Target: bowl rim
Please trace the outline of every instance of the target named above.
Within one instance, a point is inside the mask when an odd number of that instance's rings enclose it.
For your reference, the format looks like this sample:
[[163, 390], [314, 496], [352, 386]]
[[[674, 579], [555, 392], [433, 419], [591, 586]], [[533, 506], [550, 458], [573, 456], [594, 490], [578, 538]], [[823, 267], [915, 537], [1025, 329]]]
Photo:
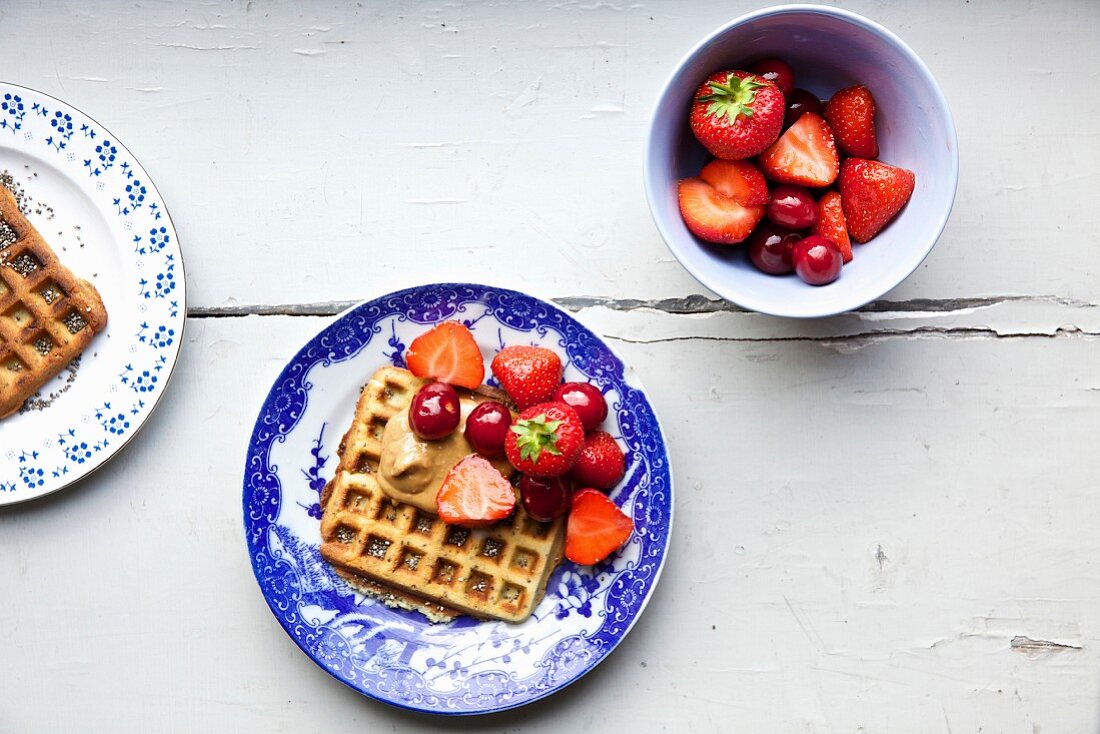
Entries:
[[[896, 34], [880, 24], [860, 14], [839, 8], [812, 4], [771, 5], [739, 16], [713, 30], [689, 49], [676, 65], [662, 85], [652, 108], [644, 142], [643, 181], [647, 203], [652, 218], [666, 246], [681, 265], [701, 284], [724, 299], [749, 310], [768, 315], [799, 319], [822, 318], [854, 310], [878, 299], [905, 281], [924, 261], [937, 243], [948, 221], [956, 199], [960, 167], [957, 130], [946, 98], [934, 75], [918, 54]], [[767, 302], [761, 302], [751, 295], [734, 298], [720, 282], [703, 269], [691, 266], [682, 258], [673, 244], [674, 238], [658, 217], [656, 200], [658, 195], [655, 179], [654, 141], [657, 127], [657, 114], [663, 102], [684, 70], [702, 50], [733, 29], [761, 18], [806, 13], [838, 18], [876, 34], [899, 51], [913, 66], [929, 88], [940, 109], [949, 134], [950, 150], [950, 201], [935, 225], [935, 231], [910, 269], [871, 298], [858, 297], [840, 301], [837, 305], [812, 312], [790, 311]]]

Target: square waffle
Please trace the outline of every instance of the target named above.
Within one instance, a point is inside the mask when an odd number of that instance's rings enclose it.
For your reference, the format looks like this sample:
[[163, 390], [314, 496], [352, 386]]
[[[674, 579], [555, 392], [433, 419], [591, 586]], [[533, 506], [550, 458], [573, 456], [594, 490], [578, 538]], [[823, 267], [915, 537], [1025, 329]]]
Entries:
[[418, 609], [435, 622], [460, 613], [518, 623], [528, 617], [542, 598], [550, 573], [562, 559], [565, 519], [543, 524], [528, 517], [519, 505], [511, 517], [487, 528], [469, 529], [448, 525], [437, 517], [384, 495], [375, 476], [380, 461], [383, 431], [388, 420], [406, 407], [423, 381], [402, 368], [382, 367], [372, 377], [361, 393], [353, 422], [339, 448], [340, 461], [334, 479], [324, 488], [321, 554], [356, 586], [392, 605]]
[[7, 188], [0, 186], [0, 419], [13, 413], [44, 384], [84, 350], [95, 335], [106, 327], [107, 314], [99, 294], [91, 284], [77, 278], [60, 263], [55, 253], [21, 212], [14, 196]]

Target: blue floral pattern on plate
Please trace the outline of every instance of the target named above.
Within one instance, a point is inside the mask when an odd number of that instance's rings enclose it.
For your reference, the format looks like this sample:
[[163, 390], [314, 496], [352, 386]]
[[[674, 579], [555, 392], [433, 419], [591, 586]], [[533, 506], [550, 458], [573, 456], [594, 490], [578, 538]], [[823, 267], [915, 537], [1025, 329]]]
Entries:
[[[243, 515], [249, 555], [262, 593], [285, 631], [317, 664], [356, 691], [400, 707], [441, 714], [477, 714], [517, 707], [543, 697], [578, 679], [610, 653], [638, 619], [659, 577], [669, 542], [673, 505], [671, 470], [658, 420], [636, 377], [597, 336], [556, 306], [515, 291], [472, 284], [436, 284], [396, 292], [352, 308], [319, 333], [288, 363], [273, 385], [256, 421], [247, 456], [243, 492]], [[519, 625], [460, 618], [446, 625], [432, 625], [417, 613], [392, 609], [352, 591], [319, 556], [318, 493], [335, 469], [335, 442], [351, 419], [359, 388], [378, 365], [401, 362], [405, 344], [430, 325], [451, 318], [469, 324], [487, 359], [506, 344], [542, 344], [567, 356], [566, 380], [591, 380], [606, 394], [611, 411], [605, 427], [627, 448], [627, 477], [610, 495], [634, 520], [636, 530], [624, 549], [596, 567], [578, 567], [566, 560], [550, 579], [546, 596], [530, 619]]]
[[[70, 228], [82, 236], [58, 241], [59, 221], [50, 222], [44, 234], [54, 247], [68, 245], [59, 255], [81, 278], [93, 273], [109, 312], [107, 333], [98, 335], [71, 373], [71, 384], [64, 381], [68, 371], [40, 391], [44, 398], [56, 393], [48, 406], [0, 420], [0, 505], [36, 498], [69, 485], [99, 467], [139, 431], [162, 394], [178, 354], [185, 316], [185, 283], [177, 238], [160, 196], [133, 155], [114, 136], [82, 112], [49, 95], [12, 84], [0, 83], [0, 168], [10, 169], [29, 194], [41, 203], [40, 189], [45, 189], [59, 218], [76, 211], [72, 224], [96, 225]], [[103, 264], [121, 260], [121, 268], [107, 273]], [[33, 173], [33, 184], [24, 179]]]

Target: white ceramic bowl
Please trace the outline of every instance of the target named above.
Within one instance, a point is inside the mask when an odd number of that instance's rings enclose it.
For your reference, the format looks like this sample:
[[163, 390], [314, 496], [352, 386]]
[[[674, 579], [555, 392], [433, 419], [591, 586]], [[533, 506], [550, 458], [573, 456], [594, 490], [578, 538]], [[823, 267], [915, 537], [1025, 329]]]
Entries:
[[[645, 145], [644, 180], [650, 209], [662, 237], [681, 264], [708, 289], [748, 309], [785, 317], [821, 317], [854, 309], [879, 298], [904, 280], [927, 257], [947, 222], [956, 193], [959, 165], [956, 133], [948, 105], [936, 81], [921, 59], [898, 37], [876, 23], [848, 11], [818, 5], [790, 5], [767, 8], [742, 16], [712, 33], [684, 57], [661, 90], [651, 120]], [[758, 272], [748, 260], [745, 245], [712, 245], [695, 238], [682, 222], [677, 201], [677, 180], [696, 175], [710, 157], [690, 131], [688, 116], [692, 95], [708, 75], [718, 70], [742, 68], [765, 56], [786, 59], [796, 71], [796, 85], [827, 99], [839, 89], [861, 82], [872, 91], [878, 106], [876, 122], [881, 161], [916, 172], [916, 188], [907, 206], [891, 224], [866, 245], [854, 245], [855, 256], [835, 283], [820, 287], [809, 286], [793, 275], [777, 277]]]

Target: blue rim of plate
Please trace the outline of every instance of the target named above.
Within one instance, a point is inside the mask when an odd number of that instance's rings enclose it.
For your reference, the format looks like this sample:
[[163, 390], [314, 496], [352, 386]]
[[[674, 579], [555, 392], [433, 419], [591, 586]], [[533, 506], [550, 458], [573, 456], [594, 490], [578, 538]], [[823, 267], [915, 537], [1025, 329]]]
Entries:
[[81, 179], [78, 189], [93, 181], [98, 195], [88, 197], [116, 216], [128, 233], [132, 232], [133, 259], [141, 271], [132, 286], [139, 295], [143, 320], [129, 342], [132, 358], [123, 364], [116, 380], [106, 387], [101, 402], [83, 411], [72, 425], [58, 426], [51, 436], [29, 438], [16, 446], [3, 447], [0, 457], [14, 462], [10, 475], [0, 461], [0, 507], [32, 501], [65, 489], [104, 466], [131, 442], [158, 407], [175, 371], [186, 330], [186, 268], [174, 223], [162, 195], [138, 159], [113, 133], [82, 110], [46, 92], [0, 80], [0, 140], [11, 134], [52, 153], [58, 169], [75, 171], [72, 177]]
[[[564, 688], [591, 670], [621, 642], [644, 610], [657, 583], [667, 555], [673, 516], [673, 493], [671, 469], [660, 424], [636, 377], [601, 339], [566, 312], [547, 302], [515, 291], [477, 284], [443, 283], [407, 288], [360, 304], [343, 313], [311, 339], [281, 371], [260, 410], [248, 448], [243, 485], [243, 522], [252, 568], [269, 608], [291, 639], [321, 668], [356, 691], [399, 708], [444, 715], [477, 715], [523, 706]], [[637, 556], [622, 568], [611, 570], [614, 557], [603, 568], [582, 569], [564, 560], [551, 579], [539, 610], [553, 601], [555, 583], [584, 585], [585, 580], [608, 579], [586, 604], [602, 596], [602, 610], [590, 605], [585, 618], [601, 620], [591, 635], [572, 635], [554, 643], [532, 669], [536, 672], [522, 679], [499, 669], [463, 677], [449, 673], [457, 688], [447, 693], [425, 688], [425, 672], [398, 661], [392, 668], [368, 671], [370, 660], [325, 619], [306, 617], [321, 605], [399, 615], [435, 636], [441, 626], [428, 624], [417, 613], [396, 611], [343, 590], [318, 591], [317, 574], [329, 573], [337, 590], [343, 585], [315, 550], [320, 538], [297, 539], [279, 520], [284, 498], [279, 467], [271, 464], [272, 447], [284, 442], [307, 412], [312, 372], [354, 358], [375, 338], [388, 339], [383, 322], [428, 325], [470, 314], [470, 309], [485, 308], [474, 322], [492, 316], [504, 327], [543, 339], [556, 338], [570, 365], [605, 391], [615, 389], [620, 399], [610, 405], [628, 454], [628, 476], [611, 496], [632, 514], [636, 529], [627, 546], [637, 545]], [[462, 618], [450, 624], [468, 628], [483, 625], [509, 625]], [[393, 363], [400, 365], [404, 345], [390, 343]], [[553, 609], [558, 620], [575, 608], [563, 602]]]

